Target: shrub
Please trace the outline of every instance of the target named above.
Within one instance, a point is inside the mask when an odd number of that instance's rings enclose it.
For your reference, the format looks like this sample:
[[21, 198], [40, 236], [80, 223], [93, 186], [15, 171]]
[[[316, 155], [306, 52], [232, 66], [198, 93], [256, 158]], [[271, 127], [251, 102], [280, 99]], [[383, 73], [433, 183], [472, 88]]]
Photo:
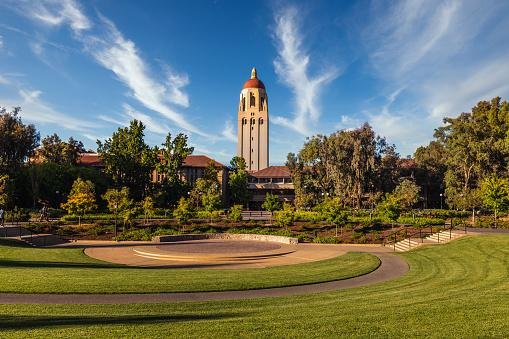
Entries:
[[318, 236], [313, 239], [314, 244], [315, 243], [330, 244], [334, 244], [339, 243], [339, 240], [337, 238], [333, 237], [322, 237]]
[[318, 212], [312, 211], [296, 211], [294, 215], [295, 217], [295, 221], [312, 222], [316, 222], [325, 221], [326, 217], [322, 214]]
[[276, 226], [287, 227], [292, 226], [294, 222], [294, 216], [295, 212], [292, 205], [285, 203], [283, 207], [283, 210], [274, 212], [274, 216]]
[[177, 235], [181, 233], [177, 230], [173, 228], [158, 228], [151, 234], [153, 238], [153, 236], [172, 235]]
[[435, 226], [444, 225], [446, 220], [437, 218], [421, 217], [415, 217], [417, 218], [409, 217], [401, 217], [398, 219], [398, 223], [404, 224], [408, 224], [421, 227], [430, 226]]
[[125, 231], [120, 234], [116, 237], [115, 236], [114, 240], [119, 241], [149, 241], [152, 239], [152, 235], [149, 228], [146, 229], [136, 229]]
[[21, 222], [25, 222], [30, 220], [30, 215], [29, 210], [21, 208], [15, 207], [14, 209], [10, 211], [6, 211], [5, 216], [5, 221]]
[[243, 221], [242, 220], [242, 212], [243, 206], [241, 205], [233, 205], [228, 216], [230, 220], [237, 222]]

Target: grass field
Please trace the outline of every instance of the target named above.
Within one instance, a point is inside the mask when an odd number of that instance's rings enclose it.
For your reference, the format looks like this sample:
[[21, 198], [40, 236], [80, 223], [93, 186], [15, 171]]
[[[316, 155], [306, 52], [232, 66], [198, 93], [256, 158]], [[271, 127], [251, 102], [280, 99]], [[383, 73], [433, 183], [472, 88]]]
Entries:
[[197, 303], [119, 305], [0, 305], [0, 328], [2, 336], [63, 337], [79, 336], [102, 337], [165, 337], [169, 336], [186, 337], [237, 337], [241, 336], [274, 337], [310, 337], [365, 336], [386, 337], [390, 336], [411, 337], [509, 337], [509, 236], [481, 236], [461, 239], [446, 245], [430, 247], [403, 254], [411, 266], [410, 272], [402, 278], [374, 286], [321, 294], [283, 298]]
[[3, 240], [0, 244], [0, 291], [22, 293], [141, 293], [239, 290], [297, 285], [343, 279], [371, 272], [379, 266], [379, 259], [372, 255], [364, 253], [351, 253], [332, 259], [302, 264], [258, 269], [226, 270], [135, 268], [110, 264], [93, 259], [83, 254], [81, 249], [34, 248]]

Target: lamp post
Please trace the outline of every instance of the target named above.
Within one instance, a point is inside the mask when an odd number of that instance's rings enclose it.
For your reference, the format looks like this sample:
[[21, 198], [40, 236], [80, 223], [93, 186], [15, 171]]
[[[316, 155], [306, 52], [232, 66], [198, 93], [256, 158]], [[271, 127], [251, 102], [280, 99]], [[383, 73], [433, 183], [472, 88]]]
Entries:
[[440, 209], [443, 209], [443, 195], [444, 197], [443, 193], [440, 193]]

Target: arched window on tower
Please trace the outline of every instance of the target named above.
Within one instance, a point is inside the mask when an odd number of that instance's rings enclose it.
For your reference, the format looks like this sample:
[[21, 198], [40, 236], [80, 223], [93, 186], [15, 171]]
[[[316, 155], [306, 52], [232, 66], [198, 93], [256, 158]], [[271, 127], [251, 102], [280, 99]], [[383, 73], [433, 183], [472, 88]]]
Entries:
[[246, 105], [245, 98], [246, 97], [242, 96], [241, 107], [242, 111], [245, 111]]
[[250, 120], [251, 125], [254, 125], [255, 123], [255, 118], [251, 118], [251, 122]]
[[264, 120], [262, 119], [264, 118], [259, 118], [259, 124], [262, 125], [263, 125]]
[[260, 96], [260, 111], [264, 109], [265, 102], [265, 98], [262, 96]]
[[242, 124], [245, 125], [247, 124], [247, 119], [245, 118], [242, 119]]
[[250, 107], [251, 107], [255, 106], [256, 102], [255, 104], [255, 97], [252, 92], [251, 94], [250, 92]]

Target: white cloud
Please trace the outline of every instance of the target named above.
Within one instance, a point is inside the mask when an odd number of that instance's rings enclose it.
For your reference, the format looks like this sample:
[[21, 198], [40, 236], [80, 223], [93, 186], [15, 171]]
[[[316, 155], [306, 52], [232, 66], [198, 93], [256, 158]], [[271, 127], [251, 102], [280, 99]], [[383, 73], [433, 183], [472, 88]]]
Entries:
[[[375, 73], [382, 81], [385, 93], [390, 89], [398, 89], [387, 96], [384, 104], [370, 111], [377, 110], [381, 113], [368, 115], [368, 119], [378, 132], [386, 136], [403, 149], [409, 149], [410, 145], [418, 145], [431, 140], [433, 128], [440, 126], [443, 116], [454, 116], [463, 111], [468, 111], [480, 100], [489, 99], [494, 96], [509, 96], [509, 85], [506, 80], [509, 75], [509, 46], [505, 42], [509, 24], [508, 20], [500, 20], [500, 14], [509, 11], [509, 3], [489, 0], [485, 3], [466, 1], [417, 0], [374, 4], [368, 20], [370, 24], [364, 29], [362, 37], [368, 52], [369, 59]], [[403, 90], [405, 95], [400, 95]]]
[[[170, 105], [178, 105], [184, 107], [189, 107], [189, 95], [182, 89], [190, 83], [187, 75], [174, 72], [170, 67], [164, 66], [165, 79], [159, 80], [151, 74], [149, 65], [142, 57], [140, 52], [133, 41], [126, 39], [110, 20], [100, 15], [98, 21], [95, 25], [96, 30], [92, 32], [92, 22], [84, 13], [78, 3], [72, 0], [48, 0], [38, 2], [24, 1], [20, 3], [15, 2], [11, 7], [21, 13], [37, 21], [49, 26], [69, 25], [75, 34], [72, 36], [82, 43], [85, 49], [100, 65], [113, 72], [121, 82], [129, 88], [133, 97], [145, 107], [162, 115], [173, 122], [182, 129], [205, 137], [209, 136], [187, 120], [185, 116], [173, 109]], [[41, 55], [44, 51], [42, 45], [33, 44], [34, 53]]]
[[3, 49], [4, 46], [3, 37], [4, 36], [0, 35], [0, 49]]
[[5, 77], [1, 75], [0, 76], [0, 85], [8, 85], [10, 83], [8, 79]]
[[321, 113], [319, 107], [319, 98], [320, 92], [325, 85], [334, 79], [339, 75], [339, 71], [335, 67], [327, 70], [318, 75], [314, 76], [309, 76], [310, 57], [303, 46], [303, 38], [299, 30], [297, 21], [298, 15], [297, 9], [293, 7], [288, 7], [275, 15], [275, 19], [276, 25], [274, 34], [278, 51], [278, 56], [274, 62], [275, 70], [280, 80], [293, 90], [294, 98], [294, 116], [292, 120], [286, 117], [274, 117], [272, 122], [291, 128], [304, 135], [309, 134], [311, 125], [317, 122]]
[[343, 130], [343, 129], [347, 130], [352, 129], [359, 127], [360, 127], [363, 122], [363, 121], [360, 120], [346, 115], [342, 115], [338, 124], [336, 124], [335, 128]]
[[232, 142], [235, 143], [237, 142], [237, 136], [234, 130], [232, 122], [229, 120], [228, 119], [225, 123], [225, 126], [221, 134], [224, 139]]
[[42, 92], [38, 90], [32, 90], [20, 89], [18, 92], [19, 97], [15, 99], [3, 99], [1, 100], [4, 105], [8, 107], [21, 106], [22, 108], [21, 116], [31, 122], [45, 124], [53, 124], [73, 131], [86, 132], [99, 127], [96, 123], [86, 120], [74, 118], [55, 109], [43, 100], [41, 98]]
[[99, 114], [98, 119], [115, 125], [123, 126], [127, 126], [129, 123], [129, 121], [127, 120], [122, 121], [109, 116], [104, 115], [100, 115]]
[[182, 90], [182, 89], [189, 84], [189, 78], [187, 74], [178, 74], [174, 72], [168, 67], [166, 73], [167, 75], [167, 79], [166, 83], [168, 87], [167, 90], [170, 101], [178, 105], [185, 107], [189, 107], [189, 97], [187, 93]]
[[73, 0], [44, 0], [42, 1], [22, 1], [17, 3], [19, 10], [25, 15], [27, 15], [43, 24], [50, 26], [59, 26], [67, 23], [75, 33], [91, 28], [92, 24], [88, 18], [83, 13], [79, 4]]
[[151, 117], [141, 112], [137, 111], [128, 104], [123, 105], [124, 110], [124, 114], [131, 119], [135, 119], [140, 121], [146, 126], [147, 130], [157, 134], [161, 134], [166, 135], [170, 131], [169, 127], [156, 121]]
[[92, 36], [82, 36], [81, 39], [89, 53], [94, 57], [97, 62], [114, 73], [120, 81], [126, 85], [132, 92], [133, 97], [147, 108], [161, 114], [172, 121], [182, 129], [204, 136], [208, 135], [190, 123], [184, 116], [170, 107], [171, 103], [185, 106], [189, 104], [187, 96], [180, 89], [188, 83], [187, 76], [170, 73], [168, 77], [166, 85], [158, 81], [151, 76], [148, 66], [141, 56], [134, 42], [124, 38], [112, 22], [101, 16], [105, 29], [104, 37]]

